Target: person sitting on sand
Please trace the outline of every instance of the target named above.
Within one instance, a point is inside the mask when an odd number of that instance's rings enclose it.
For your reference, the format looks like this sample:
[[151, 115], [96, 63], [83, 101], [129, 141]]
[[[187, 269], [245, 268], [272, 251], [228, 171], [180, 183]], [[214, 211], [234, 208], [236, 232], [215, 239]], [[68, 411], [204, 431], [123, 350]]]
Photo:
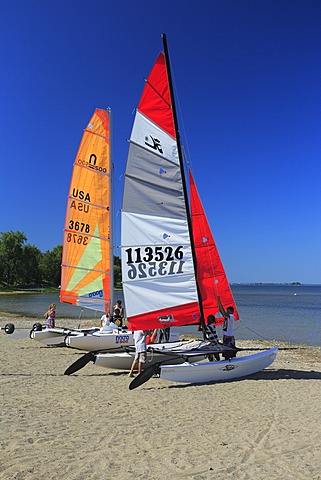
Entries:
[[50, 304], [49, 307], [48, 311], [44, 314], [44, 316], [46, 319], [46, 328], [54, 328], [55, 326], [56, 308], [56, 304]]

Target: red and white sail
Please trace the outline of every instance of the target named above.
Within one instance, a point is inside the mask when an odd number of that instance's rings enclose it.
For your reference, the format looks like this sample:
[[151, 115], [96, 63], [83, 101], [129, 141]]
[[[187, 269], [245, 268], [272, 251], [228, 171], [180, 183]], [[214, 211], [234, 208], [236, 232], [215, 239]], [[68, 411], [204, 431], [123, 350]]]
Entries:
[[197, 267], [197, 279], [202, 299], [203, 311], [205, 320], [209, 314], [216, 315], [216, 324], [223, 323], [218, 320], [219, 315], [217, 315], [219, 311], [217, 299], [219, 297], [224, 308], [231, 306], [234, 308], [234, 314], [235, 320], [239, 319], [238, 312], [228, 280], [217, 248], [200, 198], [191, 172], [189, 171], [191, 217]]
[[199, 319], [199, 307], [190, 236], [177, 146], [168, 76], [164, 54], [160, 53], [146, 83], [135, 117], [129, 148], [125, 177], [122, 211], [122, 226], [121, 247], [123, 287], [128, 321], [133, 329], [147, 329], [198, 323]]

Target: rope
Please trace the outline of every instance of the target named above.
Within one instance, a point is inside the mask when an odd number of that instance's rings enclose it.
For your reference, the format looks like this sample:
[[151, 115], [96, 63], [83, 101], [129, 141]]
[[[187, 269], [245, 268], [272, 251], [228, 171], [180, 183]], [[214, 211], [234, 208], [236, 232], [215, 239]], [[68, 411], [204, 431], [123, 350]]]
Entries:
[[[248, 327], [243, 325], [242, 321], [239, 321], [239, 326], [241, 326], [246, 329], [250, 331], [262, 339], [266, 341], [270, 341], [271, 340], [267, 338], [260, 334], [254, 330]], [[239, 328], [235, 328], [235, 331], [239, 330], [237, 329]]]
[[79, 324], [78, 322], [78, 327], [76, 328], [80, 329], [81, 322], [83, 311], [84, 310], [82, 307], [81, 309], [78, 320]]

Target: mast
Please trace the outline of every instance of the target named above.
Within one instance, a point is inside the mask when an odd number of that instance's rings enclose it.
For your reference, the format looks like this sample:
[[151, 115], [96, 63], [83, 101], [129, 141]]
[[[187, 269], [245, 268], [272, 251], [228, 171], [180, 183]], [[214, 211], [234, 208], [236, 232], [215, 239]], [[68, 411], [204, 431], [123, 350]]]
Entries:
[[110, 254], [110, 301], [109, 312], [112, 316], [113, 313], [114, 297], [114, 199], [115, 197], [113, 189], [114, 188], [113, 183], [114, 168], [113, 157], [113, 147], [112, 142], [113, 134], [112, 115], [112, 111], [110, 107], [106, 109], [109, 120], [109, 138], [110, 160], [110, 208], [111, 212], [110, 219], [110, 242], [109, 246]]
[[197, 273], [196, 268], [197, 268], [195, 248], [190, 211], [188, 201], [185, 173], [184, 169], [182, 149], [178, 124], [175, 100], [172, 82], [171, 69], [170, 65], [168, 48], [167, 43], [166, 34], [161, 34], [164, 50], [165, 60], [167, 71], [169, 86], [172, 104], [172, 109], [177, 142], [179, 162], [180, 166], [183, 190], [184, 194], [187, 219], [190, 238], [192, 254], [194, 266], [197, 289], [198, 300], [199, 304], [200, 312], [200, 321], [203, 326], [205, 323], [203, 308], [202, 299], [199, 287], [197, 280]]

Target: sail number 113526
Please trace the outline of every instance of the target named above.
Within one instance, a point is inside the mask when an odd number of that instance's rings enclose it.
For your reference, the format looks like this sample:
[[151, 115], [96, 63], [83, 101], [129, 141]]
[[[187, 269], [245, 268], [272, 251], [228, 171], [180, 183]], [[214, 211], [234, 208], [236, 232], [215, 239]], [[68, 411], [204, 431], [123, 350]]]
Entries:
[[129, 248], [125, 250], [127, 256], [127, 260], [126, 262], [128, 266], [127, 275], [130, 280], [133, 280], [137, 278], [143, 278], [168, 275], [182, 274], [185, 261], [183, 260], [184, 254], [182, 245], [175, 248], [168, 246], [155, 246], [157, 247]]
[[167, 261], [182, 260], [184, 255], [183, 250], [183, 246], [179, 246], [174, 249], [173, 247], [169, 246], [161, 247], [163, 246], [155, 246], [157, 247], [133, 248], [129, 248], [125, 250], [127, 257], [127, 264], [146, 262], [154, 261], [159, 262], [163, 261], [163, 260]]

